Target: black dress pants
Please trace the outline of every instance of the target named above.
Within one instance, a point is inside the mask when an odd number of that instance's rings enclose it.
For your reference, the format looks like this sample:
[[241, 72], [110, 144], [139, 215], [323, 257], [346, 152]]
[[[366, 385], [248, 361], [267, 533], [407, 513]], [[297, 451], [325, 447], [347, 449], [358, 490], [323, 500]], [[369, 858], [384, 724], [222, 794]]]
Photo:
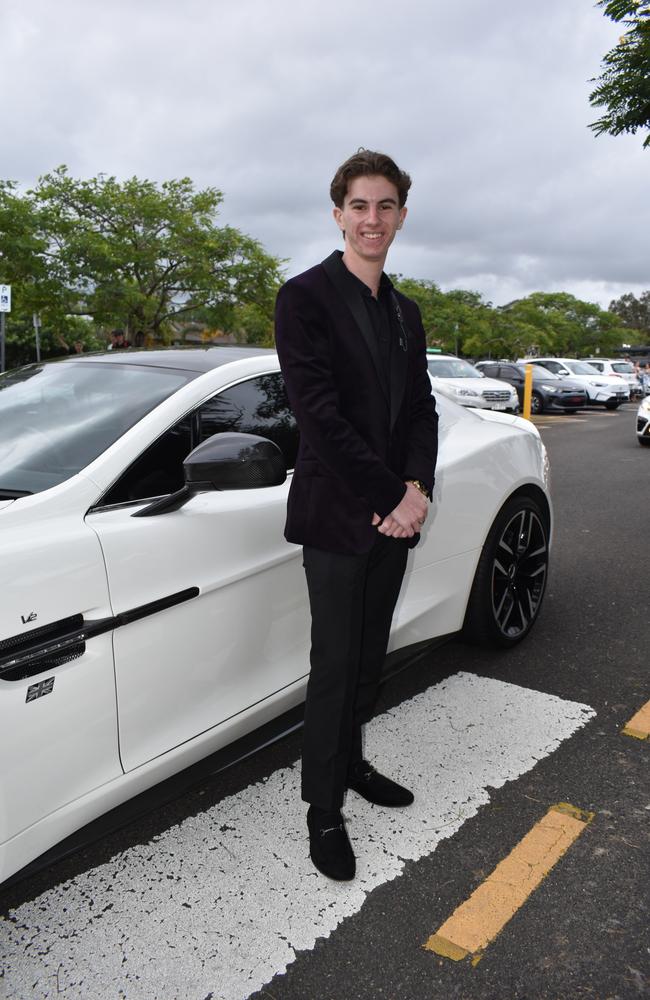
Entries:
[[350, 766], [362, 759], [362, 725], [370, 719], [376, 698], [382, 665], [385, 658], [392, 618], [405, 571], [408, 549], [406, 541], [378, 535], [373, 548], [364, 555], [342, 555], [304, 546], [303, 557], [311, 610], [311, 670], [307, 689], [304, 726], [302, 769], [302, 799], [322, 809], [337, 810], [342, 806]]

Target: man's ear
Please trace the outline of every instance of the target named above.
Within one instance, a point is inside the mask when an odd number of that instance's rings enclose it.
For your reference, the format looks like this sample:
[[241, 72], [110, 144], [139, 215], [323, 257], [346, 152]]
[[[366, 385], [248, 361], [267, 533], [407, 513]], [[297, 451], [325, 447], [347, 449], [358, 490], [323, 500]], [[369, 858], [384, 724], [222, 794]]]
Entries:
[[400, 219], [397, 229], [401, 229], [407, 214], [408, 209], [404, 205], [400, 210]]
[[341, 230], [344, 236], [345, 234], [344, 226], [342, 222], [342, 210], [338, 206], [334, 206], [332, 213], [335, 220], [338, 226]]

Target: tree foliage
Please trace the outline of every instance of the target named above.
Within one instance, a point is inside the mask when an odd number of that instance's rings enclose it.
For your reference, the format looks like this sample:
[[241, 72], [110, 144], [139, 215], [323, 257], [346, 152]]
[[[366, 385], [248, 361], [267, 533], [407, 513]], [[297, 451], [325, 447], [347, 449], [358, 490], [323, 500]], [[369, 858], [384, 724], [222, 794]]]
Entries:
[[[637, 130], [650, 128], [650, 3], [639, 0], [599, 0], [599, 6], [604, 8], [605, 15], [615, 22], [624, 24], [626, 28], [617, 45], [604, 56], [601, 76], [593, 80], [597, 85], [589, 98], [591, 105], [607, 109], [602, 117], [590, 125], [597, 135], [608, 133], [615, 136], [624, 133], [636, 134]], [[644, 147], [650, 146], [650, 132], [644, 140]]]
[[394, 284], [401, 292], [414, 300], [419, 306], [429, 346], [436, 346], [456, 354], [473, 353], [475, 342], [488, 339], [491, 328], [491, 308], [489, 303], [484, 303], [479, 293], [465, 290], [453, 290], [443, 293], [434, 281], [404, 278], [400, 276], [393, 276]]
[[214, 188], [197, 191], [189, 178], [158, 183], [133, 177], [123, 182], [101, 175], [86, 181], [72, 178], [64, 166], [41, 178], [35, 188], [21, 195], [13, 182], [0, 182], [0, 268], [2, 280], [13, 285], [18, 315], [42, 314], [44, 327], [62, 332], [73, 317], [89, 317], [98, 328], [122, 327], [133, 338], [138, 332], [165, 340], [183, 318], [205, 309], [217, 316], [236, 318], [239, 310], [250, 305], [261, 311], [270, 325], [275, 291], [280, 279], [280, 261], [264, 252], [259, 243], [233, 227], [216, 225], [223, 194]]
[[638, 299], [633, 293], [627, 293], [610, 303], [609, 311], [617, 316], [624, 326], [640, 332], [647, 338], [650, 334], [650, 290], [645, 290]]
[[460, 290], [444, 292], [432, 281], [409, 279], [398, 276], [393, 279], [397, 288], [416, 301], [420, 309], [429, 346], [436, 346], [446, 351], [476, 358], [491, 357], [515, 358], [532, 353], [551, 353], [556, 355], [589, 356], [594, 353], [615, 354], [623, 342], [631, 342], [631, 331], [624, 328], [619, 315], [603, 310], [596, 304], [584, 302], [567, 293], [535, 293], [502, 307], [495, 308], [488, 302], [483, 301], [479, 293]]
[[605, 356], [616, 353], [625, 338], [625, 333], [618, 317], [602, 309], [598, 305], [582, 301], [567, 293], [544, 293], [538, 292], [511, 304], [503, 310], [504, 316], [514, 319], [519, 328], [524, 330], [528, 344], [526, 350], [518, 353], [530, 353], [533, 348], [539, 353], [551, 352], [559, 356], [590, 356], [597, 352]]

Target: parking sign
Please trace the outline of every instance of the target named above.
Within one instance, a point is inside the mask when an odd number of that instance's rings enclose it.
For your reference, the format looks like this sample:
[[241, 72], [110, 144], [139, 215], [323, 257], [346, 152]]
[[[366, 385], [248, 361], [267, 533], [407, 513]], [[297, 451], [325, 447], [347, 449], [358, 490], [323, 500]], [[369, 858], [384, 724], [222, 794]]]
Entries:
[[5, 312], [7, 313], [11, 311], [11, 285], [0, 284], [0, 312]]

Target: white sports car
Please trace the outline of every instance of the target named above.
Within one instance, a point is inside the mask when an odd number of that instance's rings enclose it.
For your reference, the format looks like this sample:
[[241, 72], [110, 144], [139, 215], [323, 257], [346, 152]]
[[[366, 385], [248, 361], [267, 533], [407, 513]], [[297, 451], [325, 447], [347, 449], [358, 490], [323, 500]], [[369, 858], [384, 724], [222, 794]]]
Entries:
[[[210, 754], [252, 733], [303, 701], [308, 668], [309, 618], [300, 549], [284, 541], [285, 502], [298, 439], [275, 353], [246, 348], [113, 352], [32, 365], [0, 376], [0, 726], [3, 765], [0, 780], [0, 883], [95, 818]], [[463, 631], [469, 638], [509, 646], [524, 637], [536, 619], [544, 596], [551, 526], [546, 453], [536, 428], [516, 416], [467, 410], [440, 396], [440, 454], [432, 513], [418, 547], [412, 551], [391, 637], [391, 650]]]

